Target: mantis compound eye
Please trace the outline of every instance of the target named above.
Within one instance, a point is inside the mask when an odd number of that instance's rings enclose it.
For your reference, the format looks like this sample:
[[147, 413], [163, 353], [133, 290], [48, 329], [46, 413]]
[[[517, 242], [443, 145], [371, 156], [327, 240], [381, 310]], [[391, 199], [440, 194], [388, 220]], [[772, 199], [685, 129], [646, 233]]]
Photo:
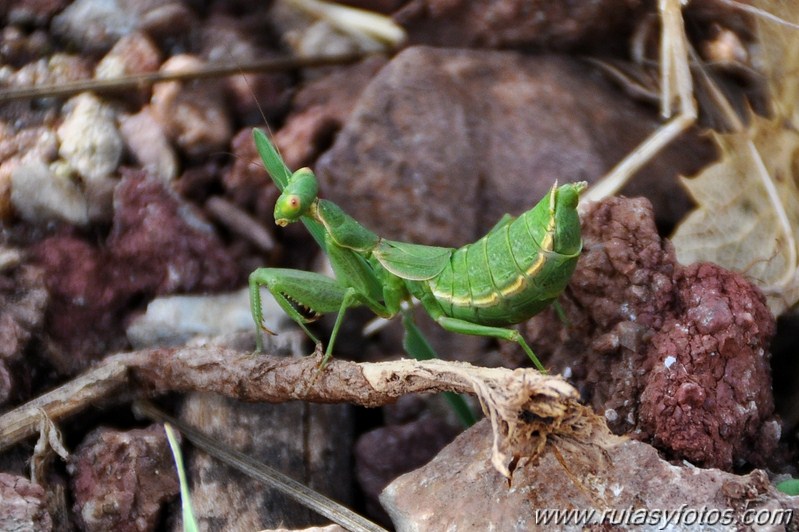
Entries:
[[290, 217], [293, 215], [297, 215], [301, 211], [302, 201], [300, 197], [293, 194], [285, 197], [284, 208], [286, 214]]
[[274, 214], [277, 225], [284, 226], [291, 222], [295, 221], [302, 215], [303, 207], [302, 199], [297, 194], [283, 194], [278, 199], [275, 206], [275, 210]]

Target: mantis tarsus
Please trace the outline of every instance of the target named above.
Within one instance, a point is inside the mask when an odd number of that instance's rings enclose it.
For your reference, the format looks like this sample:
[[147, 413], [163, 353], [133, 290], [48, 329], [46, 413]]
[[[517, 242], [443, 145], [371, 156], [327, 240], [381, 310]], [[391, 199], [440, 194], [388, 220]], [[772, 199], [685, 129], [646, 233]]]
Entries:
[[270, 332], [262, 322], [260, 287], [266, 287], [282, 308], [320, 348], [321, 344], [306, 326], [324, 313], [338, 312], [322, 362], [322, 367], [330, 358], [345, 311], [354, 306], [366, 306], [379, 317], [390, 318], [402, 312], [407, 333], [406, 348], [415, 358], [430, 358], [429, 346], [420, 346], [419, 332], [400, 303], [415, 297], [431, 317], [444, 329], [458, 333], [498, 338], [518, 343], [539, 370], [546, 370], [519, 332], [507, 327], [530, 318], [556, 299], [565, 287], [574, 269], [581, 250], [580, 224], [576, 208], [585, 183], [555, 185], [535, 207], [515, 218], [506, 214], [485, 237], [458, 249], [428, 246], [387, 240], [368, 230], [332, 202], [318, 198], [318, 181], [310, 169], [304, 168], [292, 173], [264, 133], [255, 129], [254, 140], [269, 174], [282, 192], [275, 205], [275, 222], [281, 226], [302, 220], [328, 256], [336, 278], [293, 269], [261, 268], [251, 273], [249, 281], [252, 313], [256, 324], [259, 351], [261, 347], [261, 330]]

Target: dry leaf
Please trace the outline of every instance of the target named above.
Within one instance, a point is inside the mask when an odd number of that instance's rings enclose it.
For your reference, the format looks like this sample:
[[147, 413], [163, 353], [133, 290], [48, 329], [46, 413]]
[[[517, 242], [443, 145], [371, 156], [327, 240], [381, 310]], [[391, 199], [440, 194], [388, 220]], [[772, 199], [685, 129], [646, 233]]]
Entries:
[[[699, 206], [680, 224], [672, 238], [679, 261], [685, 264], [700, 261], [708, 261], [745, 274], [767, 294], [769, 307], [777, 316], [799, 301], [799, 272], [797, 268], [797, 247], [799, 223], [799, 176], [794, 162], [799, 154], [799, 138], [796, 103], [799, 96], [799, 30], [768, 21], [758, 21], [762, 51], [762, 70], [767, 74], [772, 102], [772, 118], [765, 118], [752, 115], [746, 129], [728, 134], [711, 133], [721, 152], [720, 161], [708, 167], [695, 178], [681, 180]], [[787, 3], [783, 5], [770, 5], [767, 9], [783, 8], [776, 15], [793, 22], [798, 18]]]

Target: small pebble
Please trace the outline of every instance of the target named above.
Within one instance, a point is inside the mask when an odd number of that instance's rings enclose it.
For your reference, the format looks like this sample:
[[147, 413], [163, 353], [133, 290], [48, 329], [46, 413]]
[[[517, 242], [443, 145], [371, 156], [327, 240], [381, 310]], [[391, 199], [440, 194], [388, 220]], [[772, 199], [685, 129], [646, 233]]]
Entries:
[[47, 165], [40, 161], [33, 161], [19, 165], [11, 174], [11, 201], [16, 212], [26, 221], [33, 223], [43, 223], [59, 220], [78, 225], [86, 225], [89, 221], [87, 202], [82, 190], [69, 178], [57, 176]]
[[115, 114], [112, 109], [90, 93], [83, 93], [67, 101], [65, 107], [69, 113], [57, 132], [60, 142], [59, 155], [86, 180], [89, 187], [92, 181], [102, 180], [114, 172], [118, 166], [122, 156], [124, 145], [115, 122]]
[[[146, 313], [134, 320], [127, 330], [127, 336], [133, 346], [138, 349], [156, 346], [169, 346], [182, 345], [195, 336], [213, 337], [238, 331], [253, 331], [253, 340], [255, 327], [250, 309], [248, 288], [237, 292], [210, 296], [168, 296], [157, 298], [148, 304]], [[262, 308], [265, 322], [272, 330], [281, 331], [285, 329], [288, 318], [269, 294], [265, 292], [262, 296]]]
[[[152, 114], [162, 125], [168, 136], [190, 157], [204, 157], [211, 153], [224, 150], [229, 144], [233, 134], [229, 114], [222, 96], [221, 87], [218, 81], [204, 80], [200, 83], [185, 83], [175, 82], [159, 83], [154, 87], [151, 102]], [[171, 58], [164, 63], [161, 70], [167, 72], [175, 72], [198, 69], [204, 63], [195, 57], [187, 55], [178, 55]]]
[[77, 0], [52, 19], [51, 30], [53, 34], [70, 43], [82, 51], [92, 53], [108, 51], [120, 38], [134, 30], [138, 23], [138, 19], [125, 9], [122, 2], [115, 0]]
[[139, 112], [133, 115], [128, 115], [120, 117], [120, 131], [129, 151], [137, 161], [149, 174], [166, 182], [174, 180], [178, 173], [178, 163], [177, 156], [158, 121], [154, 117], [148, 105]]
[[95, 78], [100, 79], [111, 79], [134, 74], [152, 72], [157, 71], [161, 63], [160, 52], [158, 48], [148, 36], [139, 32], [135, 32], [121, 38], [105, 56], [100, 60], [95, 69]]

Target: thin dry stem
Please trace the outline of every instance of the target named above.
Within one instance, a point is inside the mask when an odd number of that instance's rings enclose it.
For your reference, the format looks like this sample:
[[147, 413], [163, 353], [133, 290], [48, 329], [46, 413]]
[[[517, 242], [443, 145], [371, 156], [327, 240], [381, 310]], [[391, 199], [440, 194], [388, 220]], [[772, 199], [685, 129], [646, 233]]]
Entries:
[[91, 91], [98, 93], [109, 93], [140, 89], [157, 83], [171, 81], [186, 81], [224, 77], [249, 73], [288, 71], [321, 66], [354, 63], [370, 54], [358, 52], [335, 55], [308, 57], [289, 57], [261, 60], [237, 64], [209, 64], [196, 69], [176, 72], [154, 72], [108, 79], [92, 79], [49, 85], [3, 88], [0, 92], [0, 103], [33, 98], [58, 97], [69, 97], [82, 92]]
[[658, 4], [661, 22], [660, 66], [661, 78], [661, 114], [665, 117], [671, 116], [673, 103], [677, 103], [678, 113], [644, 140], [637, 148], [615, 166], [612, 170], [585, 193], [581, 205], [591, 201], [597, 201], [615, 194], [646, 164], [650, 161], [664, 148], [696, 122], [698, 111], [693, 96], [693, 85], [689, 64], [688, 44], [681, 13], [681, 6], [679, 0], [660, 0]]

